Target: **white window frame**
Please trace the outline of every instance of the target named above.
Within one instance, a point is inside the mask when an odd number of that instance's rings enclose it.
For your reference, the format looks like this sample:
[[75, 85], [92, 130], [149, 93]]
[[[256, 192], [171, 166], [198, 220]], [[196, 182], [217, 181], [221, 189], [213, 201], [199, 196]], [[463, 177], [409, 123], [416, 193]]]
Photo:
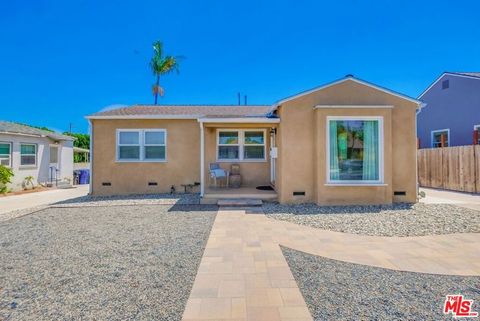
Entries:
[[[145, 162], [148, 163], [163, 163], [167, 162], [167, 130], [160, 128], [151, 128], [147, 129], [116, 129], [116, 162], [125, 163]], [[165, 146], [165, 159], [145, 159], [145, 146]], [[120, 146], [139, 146], [139, 159], [120, 159]], [[145, 132], [164, 132], [164, 144], [145, 144]], [[139, 144], [120, 144], [120, 132], [137, 132], [139, 136]]]
[[[9, 149], [10, 153], [8, 155], [9, 165], [8, 163], [7, 167], [11, 168], [12, 166], [12, 155], [13, 151], [12, 150], [13, 146], [12, 142], [0, 141], [0, 144], [7, 144], [9, 145]], [[0, 160], [3, 159], [5, 159], [5, 155], [7, 155], [8, 154], [0, 154]]]
[[438, 148], [438, 146], [434, 146], [434, 134], [440, 132], [447, 132], [447, 147], [450, 147], [450, 129], [448, 128], [444, 129], [440, 129], [434, 130], [431, 131], [431, 148]]
[[[38, 157], [38, 145], [35, 143], [26, 143], [22, 142], [18, 145], [20, 145], [20, 151], [19, 149], [20, 159], [20, 167], [23, 168], [33, 167], [37, 167]], [[35, 153], [33, 154], [23, 154], [21, 153], [21, 149], [23, 145], [27, 145], [34, 146], [35, 148]], [[34, 156], [35, 158], [35, 163], [33, 164], [22, 164], [22, 156]]]
[[[327, 116], [326, 121], [326, 175], [326, 185], [339, 186], [360, 186], [364, 185], [366, 186], [385, 185], [384, 182], [384, 125], [383, 116]], [[379, 180], [331, 180], [330, 169], [330, 121], [364, 121], [378, 121], [378, 126], [379, 144], [378, 148], [379, 156]]]
[[[258, 128], [234, 128], [230, 129], [227, 128], [223, 129], [217, 129], [216, 136], [216, 161], [219, 162], [267, 162], [266, 135], [266, 129]], [[223, 159], [219, 158], [219, 146], [239, 146], [239, 158], [235, 159]], [[245, 146], [262, 146], [264, 149], [264, 157], [256, 159], [249, 158], [245, 159], [244, 156], [244, 150]], [[221, 132], [238, 132], [238, 144], [219, 144], [219, 136]], [[263, 132], [263, 144], [245, 144], [245, 132]]]

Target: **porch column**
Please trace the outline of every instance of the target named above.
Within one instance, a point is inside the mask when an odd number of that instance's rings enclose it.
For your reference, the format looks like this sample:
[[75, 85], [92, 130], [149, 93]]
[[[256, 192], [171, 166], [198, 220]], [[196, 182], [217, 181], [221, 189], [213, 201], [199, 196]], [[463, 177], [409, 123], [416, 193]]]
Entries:
[[205, 185], [204, 187], [205, 182], [204, 171], [205, 166], [204, 165], [204, 129], [203, 122], [199, 122], [200, 128], [200, 196], [203, 197], [204, 195]]

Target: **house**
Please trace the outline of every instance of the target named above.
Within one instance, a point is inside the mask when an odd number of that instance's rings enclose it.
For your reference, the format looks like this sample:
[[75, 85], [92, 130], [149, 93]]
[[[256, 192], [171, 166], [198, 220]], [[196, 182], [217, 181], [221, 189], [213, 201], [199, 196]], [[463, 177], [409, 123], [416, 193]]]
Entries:
[[418, 116], [417, 133], [420, 148], [429, 148], [455, 146], [470, 145], [480, 143], [480, 138], [478, 134], [478, 129], [480, 129], [480, 72], [443, 72], [418, 98], [427, 104], [427, 107], [422, 109]]
[[[268, 106], [158, 106], [138, 105], [99, 112], [88, 116], [91, 132], [92, 195], [102, 195], [183, 191], [182, 185], [196, 183], [203, 200], [223, 198], [264, 196], [257, 186], [272, 186], [275, 191], [269, 191], [282, 203], [314, 202], [320, 204], [386, 204], [394, 202], [415, 202], [417, 198], [416, 173], [416, 134], [415, 127], [416, 111], [423, 105], [420, 101], [356, 78], [349, 76], [285, 99]], [[210, 163], [219, 163], [222, 168], [229, 169], [232, 164], [239, 164], [242, 177], [241, 189], [211, 187], [209, 167]]]
[[12, 169], [14, 174], [12, 182], [9, 186], [13, 191], [20, 190], [24, 187], [25, 178], [29, 176], [33, 176], [35, 184], [39, 184], [55, 183], [59, 181], [64, 181], [71, 182], [73, 177], [73, 139], [72, 137], [20, 124], [4, 121], [0, 121], [0, 163]]

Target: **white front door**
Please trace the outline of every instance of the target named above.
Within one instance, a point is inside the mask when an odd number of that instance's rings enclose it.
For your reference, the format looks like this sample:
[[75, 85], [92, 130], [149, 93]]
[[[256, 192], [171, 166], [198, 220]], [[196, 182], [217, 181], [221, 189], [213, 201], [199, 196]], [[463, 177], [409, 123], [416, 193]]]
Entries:
[[60, 172], [59, 161], [60, 156], [59, 153], [60, 149], [58, 145], [50, 145], [49, 152], [49, 177], [51, 182], [58, 179], [60, 177], [58, 177]]

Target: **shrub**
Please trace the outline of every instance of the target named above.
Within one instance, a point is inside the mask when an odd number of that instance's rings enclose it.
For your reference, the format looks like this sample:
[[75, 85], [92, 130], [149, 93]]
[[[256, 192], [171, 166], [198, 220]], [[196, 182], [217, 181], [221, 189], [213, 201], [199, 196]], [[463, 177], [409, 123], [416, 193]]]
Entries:
[[8, 191], [7, 184], [11, 183], [11, 179], [14, 175], [12, 170], [9, 168], [3, 165], [0, 165], [0, 193], [5, 193]]

